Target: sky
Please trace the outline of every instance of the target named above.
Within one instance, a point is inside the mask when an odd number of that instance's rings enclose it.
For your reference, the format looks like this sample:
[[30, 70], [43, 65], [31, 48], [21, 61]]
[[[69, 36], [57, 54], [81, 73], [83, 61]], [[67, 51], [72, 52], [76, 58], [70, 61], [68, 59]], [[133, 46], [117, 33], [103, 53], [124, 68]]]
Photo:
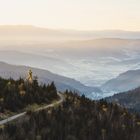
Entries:
[[102, 30], [111, 29], [115, 30], [119, 29], [121, 30], [140, 31], [140, 0], [0, 0], [0, 25], [34, 25], [36, 26], [57, 29], [66, 29], [87, 30]]

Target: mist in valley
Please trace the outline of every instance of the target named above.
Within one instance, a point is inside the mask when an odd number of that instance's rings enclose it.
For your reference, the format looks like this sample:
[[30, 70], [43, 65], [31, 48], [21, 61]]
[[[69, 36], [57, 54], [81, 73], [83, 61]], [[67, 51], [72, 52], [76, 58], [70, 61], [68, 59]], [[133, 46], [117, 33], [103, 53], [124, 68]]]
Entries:
[[[60, 30], [58, 31], [52, 30], [33, 27], [27, 26], [21, 26], [15, 27], [0, 27], [0, 36], [3, 36], [0, 40], [0, 60], [9, 64], [24, 65], [48, 70], [54, 73], [68, 77], [73, 78], [79, 81], [88, 86], [93, 86], [99, 87], [107, 81], [117, 76], [121, 73], [133, 69], [140, 69], [140, 41], [138, 38], [140, 34], [139, 32], [112, 31], [93, 32], [67, 31]], [[127, 37], [127, 39], [123, 37]]]

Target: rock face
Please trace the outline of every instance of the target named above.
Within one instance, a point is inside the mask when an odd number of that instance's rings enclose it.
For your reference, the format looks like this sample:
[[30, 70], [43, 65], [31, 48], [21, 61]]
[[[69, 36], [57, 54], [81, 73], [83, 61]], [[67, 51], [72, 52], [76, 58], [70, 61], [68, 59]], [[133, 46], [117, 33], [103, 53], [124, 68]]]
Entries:
[[138, 88], [136, 88], [136, 89], [125, 92], [120, 93], [115, 95], [111, 97], [106, 98], [106, 100], [110, 102], [114, 102], [126, 107], [127, 108], [131, 110], [134, 110], [140, 112], [140, 87]]
[[85, 93], [85, 95], [88, 95], [94, 92], [101, 92], [101, 90], [95, 87], [89, 87], [84, 85], [78, 81], [77, 81], [73, 79], [62, 76], [52, 73], [49, 71], [35, 68], [31, 67], [23, 66], [12, 65], [2, 62], [0, 62], [0, 76], [4, 78], [10, 78], [10, 77], [14, 79], [18, 79], [19, 77], [26, 78], [29, 70], [31, 69], [33, 73], [34, 76], [37, 76], [40, 83], [45, 83], [47, 84], [53, 81], [54, 81], [58, 89], [58, 90], [63, 91], [67, 89], [74, 91], [76, 91], [82, 94]]
[[119, 75], [119, 76], [106, 82], [106, 83], [101, 86], [101, 89], [108, 91], [122, 92], [125, 91], [131, 90], [136, 88], [140, 86], [140, 70], [131, 70], [129, 71], [128, 71]]

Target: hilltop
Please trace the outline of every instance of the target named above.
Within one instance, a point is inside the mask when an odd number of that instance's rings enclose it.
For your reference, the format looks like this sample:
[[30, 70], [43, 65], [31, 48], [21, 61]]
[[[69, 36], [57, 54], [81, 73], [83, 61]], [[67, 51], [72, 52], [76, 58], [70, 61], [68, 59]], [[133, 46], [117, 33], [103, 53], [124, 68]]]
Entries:
[[[31, 81], [25, 80], [21, 78], [17, 80], [11, 79], [13, 78], [7, 79], [0, 78], [0, 113], [5, 114], [8, 112], [13, 112], [17, 113], [20, 112], [25, 111], [24, 109], [29, 105], [37, 104], [40, 105], [44, 103], [47, 104], [54, 100], [56, 100], [58, 97], [56, 88], [53, 82], [51, 84], [45, 85], [46, 84], [41, 85], [38, 83], [38, 79], [36, 77]], [[0, 114], [0, 119], [1, 119], [1, 115]]]

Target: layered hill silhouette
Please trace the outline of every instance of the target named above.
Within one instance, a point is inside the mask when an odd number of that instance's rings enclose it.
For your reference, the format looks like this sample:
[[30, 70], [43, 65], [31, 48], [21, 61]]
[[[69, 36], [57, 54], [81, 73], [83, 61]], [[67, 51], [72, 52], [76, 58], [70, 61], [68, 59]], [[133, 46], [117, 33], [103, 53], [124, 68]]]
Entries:
[[54, 39], [57, 40], [62, 40], [66, 39], [68, 40], [85, 39], [102, 38], [126, 38], [135, 39], [140, 38], [140, 32], [125, 31], [119, 30], [113, 30], [95, 31], [86, 31], [68, 30], [59, 30], [44, 28], [37, 27], [29, 25], [8, 25], [6, 26], [0, 26], [0, 35], [1, 39], [0, 40], [10, 40], [14, 39], [19, 40], [40, 40], [42, 41]]
[[89, 87], [82, 84], [80, 82], [73, 79], [62, 76], [52, 73], [49, 71], [36, 68], [25, 66], [12, 65], [2, 62], [0, 62], [0, 77], [5, 78], [7, 79], [11, 77], [12, 78], [16, 80], [17, 79], [20, 77], [24, 79], [26, 78], [28, 70], [31, 69], [33, 71], [33, 75], [38, 77], [39, 82], [47, 84], [52, 82], [53, 80], [58, 90], [63, 91], [67, 89], [69, 90], [76, 91], [82, 94], [85, 93], [87, 96], [92, 93], [101, 92], [101, 90], [95, 87]]
[[139, 69], [137, 70], [130, 70], [121, 74], [117, 77], [108, 81], [104, 84], [103, 84], [101, 88], [104, 90], [108, 90], [106, 91], [110, 90], [118, 92], [126, 91], [134, 89], [140, 86], [140, 71]]

